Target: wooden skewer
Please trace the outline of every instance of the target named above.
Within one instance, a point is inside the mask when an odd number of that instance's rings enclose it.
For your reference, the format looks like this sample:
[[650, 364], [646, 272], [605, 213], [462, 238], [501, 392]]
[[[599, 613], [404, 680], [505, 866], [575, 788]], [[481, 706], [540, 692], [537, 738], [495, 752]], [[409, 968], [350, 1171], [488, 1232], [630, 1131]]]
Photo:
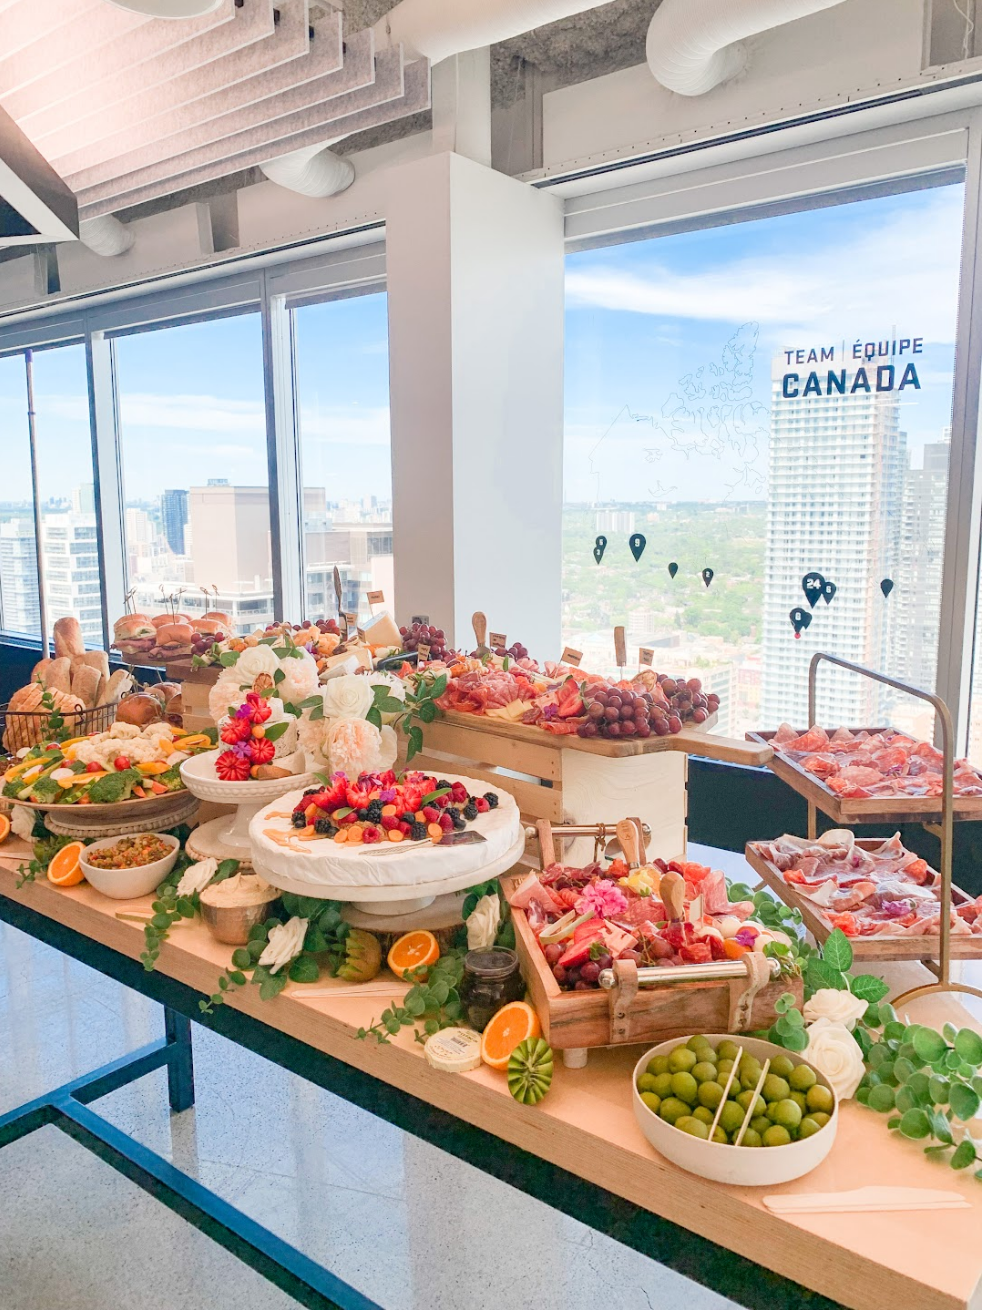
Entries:
[[740, 1046], [725, 1084], [722, 1097], [716, 1110], [709, 1132], [709, 1140], [712, 1141], [735, 1076], [736, 1076], [743, 1053], [743, 1047]]
[[388, 985], [377, 987], [373, 987], [368, 983], [347, 987], [325, 988], [303, 987], [286, 994], [298, 999], [323, 997], [338, 998], [357, 996], [403, 996], [408, 989], [408, 985]]
[[769, 1057], [765, 1062], [743, 1121], [734, 1144], [736, 1146], [741, 1145], [747, 1127], [752, 1117], [757, 1098], [760, 1094], [764, 1082], [769, 1071], [771, 1061]]

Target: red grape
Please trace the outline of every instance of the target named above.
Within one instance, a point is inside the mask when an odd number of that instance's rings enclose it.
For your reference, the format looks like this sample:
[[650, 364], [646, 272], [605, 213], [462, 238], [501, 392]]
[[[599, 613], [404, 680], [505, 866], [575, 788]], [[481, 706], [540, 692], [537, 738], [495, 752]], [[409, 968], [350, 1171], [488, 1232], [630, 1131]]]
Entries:
[[599, 964], [595, 961], [590, 960], [583, 964], [580, 970], [581, 980], [585, 983], [591, 984], [597, 982], [599, 976], [600, 970]]
[[557, 965], [564, 952], [564, 947], [557, 943], [551, 943], [545, 947], [544, 951], [545, 957], [550, 966]]

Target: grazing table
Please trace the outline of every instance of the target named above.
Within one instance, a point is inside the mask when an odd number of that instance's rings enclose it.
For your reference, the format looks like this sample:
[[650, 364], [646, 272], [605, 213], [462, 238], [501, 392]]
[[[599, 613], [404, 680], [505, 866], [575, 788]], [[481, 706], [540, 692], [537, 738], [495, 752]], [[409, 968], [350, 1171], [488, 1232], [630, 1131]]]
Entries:
[[[11, 838], [0, 857], [0, 918], [164, 1005], [166, 1038], [0, 1118], [0, 1147], [50, 1123], [72, 1136], [307, 1306], [370, 1310], [376, 1304], [96, 1114], [89, 1103], [155, 1068], [168, 1067], [171, 1107], [179, 1113], [193, 1104], [192, 1019], [747, 1307], [775, 1310], [850, 1308], [854, 1310], [978, 1310], [982, 1303], [982, 1183], [926, 1159], [918, 1144], [894, 1139], [881, 1116], [850, 1102], [842, 1106], [837, 1143], [819, 1170], [796, 1182], [769, 1189], [727, 1187], [682, 1171], [655, 1153], [634, 1122], [630, 1077], [641, 1048], [598, 1049], [585, 1069], [556, 1068], [553, 1087], [539, 1107], [521, 1106], [509, 1095], [504, 1075], [484, 1067], [458, 1076], [435, 1071], [406, 1031], [385, 1045], [355, 1037], [395, 997], [309, 995], [295, 983], [273, 1001], [262, 1002], [254, 985], [239, 989], [210, 1016], [199, 1013], [200, 997], [211, 994], [231, 955], [197, 920], [174, 927], [151, 974], [137, 961], [144, 941], [141, 926], [116, 918], [117, 912], [146, 912], [150, 899], [114, 903], [84, 884], [63, 891], [42, 880], [17, 887], [16, 868], [30, 855], [27, 846]], [[762, 1206], [763, 1194], [844, 1190], [869, 1184], [894, 1184], [958, 1190], [971, 1207], [952, 1211], [776, 1216]], [[913, 1003], [910, 1014], [922, 1022], [977, 1026], [953, 996], [932, 996]], [[931, 975], [915, 961], [883, 966], [893, 990], [900, 992]]]

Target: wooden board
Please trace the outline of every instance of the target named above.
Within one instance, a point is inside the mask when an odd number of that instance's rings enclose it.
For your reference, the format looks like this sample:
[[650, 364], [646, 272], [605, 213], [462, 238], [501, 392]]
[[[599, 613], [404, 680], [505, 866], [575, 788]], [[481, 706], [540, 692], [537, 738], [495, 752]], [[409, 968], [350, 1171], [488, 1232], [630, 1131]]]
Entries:
[[[901, 823], [905, 821], [939, 821], [941, 817], [940, 797], [890, 797], [844, 798], [838, 796], [813, 775], [804, 770], [800, 765], [775, 750], [766, 762], [774, 773], [842, 827], [860, 823]], [[982, 820], [982, 797], [954, 797], [954, 819], [967, 820]], [[769, 748], [774, 732], [747, 732], [747, 740]], [[857, 729], [850, 730], [874, 732], [882, 729]]]
[[[232, 992], [227, 1004], [264, 1023], [557, 1165], [855, 1310], [978, 1310], [982, 1257], [982, 1186], [966, 1171], [955, 1173], [927, 1160], [917, 1143], [904, 1142], [886, 1131], [884, 1118], [849, 1102], [842, 1106], [838, 1138], [827, 1160], [812, 1174], [794, 1183], [766, 1189], [766, 1194], [840, 1190], [873, 1183], [954, 1189], [970, 1202], [968, 1210], [854, 1215], [801, 1215], [792, 1220], [771, 1214], [760, 1203], [765, 1190], [726, 1187], [684, 1172], [658, 1155], [638, 1129], [631, 1106], [630, 1072], [643, 1047], [622, 1047], [592, 1052], [587, 1068], [572, 1070], [557, 1064], [551, 1092], [538, 1107], [519, 1106], [508, 1093], [505, 1076], [485, 1068], [452, 1076], [430, 1069], [411, 1035], [403, 1033], [384, 1046], [354, 1039], [357, 1028], [371, 1021], [392, 998], [377, 996], [304, 997], [302, 988], [293, 984], [273, 1002], [260, 1002], [255, 986]], [[148, 911], [149, 898], [132, 903], [110, 902], [85, 885], [63, 891], [43, 882], [16, 890], [13, 869], [30, 854], [27, 847], [10, 839], [0, 860], [0, 893], [134, 960], [144, 948], [140, 925], [117, 920], [115, 911]], [[231, 956], [197, 920], [174, 929], [162, 949], [157, 969], [208, 995]], [[933, 1025], [979, 1026], [953, 996], [924, 998], [911, 1004], [912, 1017]], [[894, 994], [931, 978], [921, 965], [906, 962], [886, 969]]]
[[[793, 909], [799, 910], [807, 928], [820, 944], [824, 942], [832, 930], [831, 923], [819, 907], [792, 884], [785, 882], [782, 873], [759, 852], [757, 843], [751, 842], [746, 845], [746, 860], [777, 896]], [[939, 936], [935, 934], [915, 937], [899, 936], [854, 937], [849, 939], [855, 959], [867, 963], [886, 960], [938, 960], [940, 948]], [[982, 959], [982, 937], [952, 935], [950, 939], [951, 957], [957, 959]], [[973, 899], [958, 887], [952, 886], [952, 904], [956, 907]], [[856, 839], [856, 846], [871, 849], [882, 845], [882, 839]]]

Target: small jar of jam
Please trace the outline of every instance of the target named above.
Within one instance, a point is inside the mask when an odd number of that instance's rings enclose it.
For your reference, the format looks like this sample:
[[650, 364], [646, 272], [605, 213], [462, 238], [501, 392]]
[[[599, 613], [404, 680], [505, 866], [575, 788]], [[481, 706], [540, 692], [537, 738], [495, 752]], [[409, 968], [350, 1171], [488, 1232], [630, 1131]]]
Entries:
[[473, 1028], [482, 1032], [496, 1012], [509, 1002], [522, 999], [525, 993], [525, 985], [520, 972], [518, 956], [515, 951], [502, 947], [469, 951], [465, 957], [460, 992], [467, 1020]]

